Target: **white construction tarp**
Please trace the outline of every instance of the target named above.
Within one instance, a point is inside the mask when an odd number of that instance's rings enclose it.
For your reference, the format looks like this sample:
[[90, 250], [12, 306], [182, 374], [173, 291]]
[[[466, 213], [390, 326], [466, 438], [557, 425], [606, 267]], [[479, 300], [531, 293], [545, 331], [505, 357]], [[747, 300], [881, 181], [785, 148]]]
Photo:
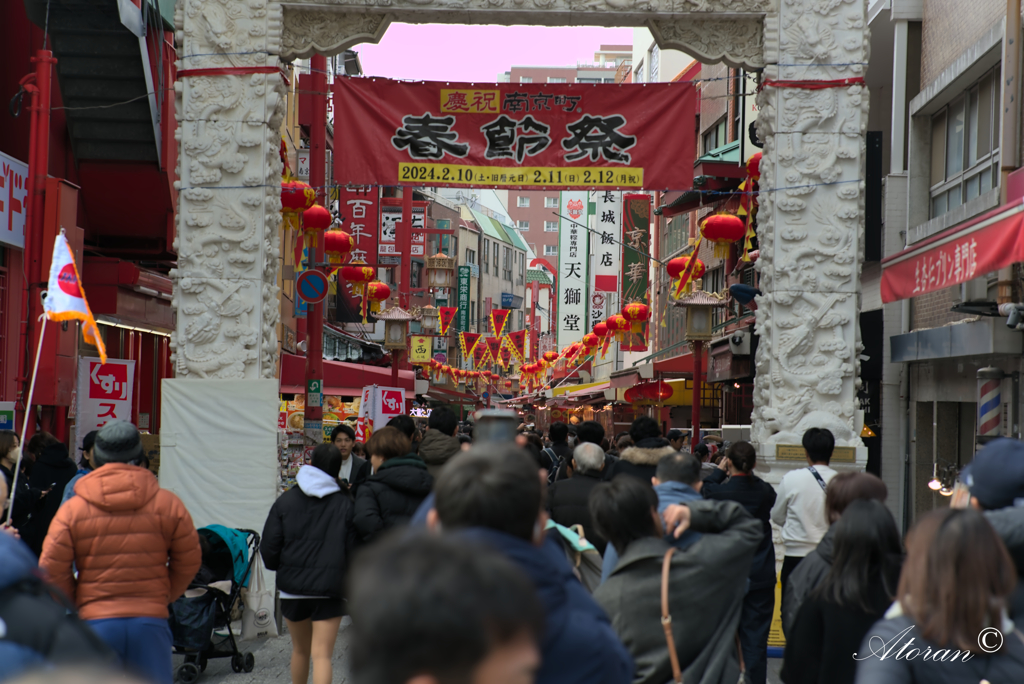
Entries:
[[178, 495], [189, 511], [197, 528], [215, 523], [234, 528], [251, 529], [261, 533], [268, 513], [277, 496], [278, 460], [277, 430], [279, 403], [277, 380], [199, 380], [165, 379], [162, 385], [160, 486]]

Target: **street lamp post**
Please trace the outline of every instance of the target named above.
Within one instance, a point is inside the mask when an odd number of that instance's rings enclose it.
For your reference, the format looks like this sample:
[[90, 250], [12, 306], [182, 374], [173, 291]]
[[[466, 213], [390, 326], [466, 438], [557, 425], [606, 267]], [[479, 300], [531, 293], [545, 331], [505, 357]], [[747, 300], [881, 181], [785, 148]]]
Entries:
[[676, 300], [675, 305], [685, 308], [687, 312], [684, 338], [691, 344], [693, 351], [693, 378], [691, 451], [695, 451], [700, 439], [700, 423], [704, 344], [712, 339], [713, 331], [712, 309], [726, 306], [726, 297], [717, 293], [703, 291], [701, 279], [693, 281], [693, 291]]

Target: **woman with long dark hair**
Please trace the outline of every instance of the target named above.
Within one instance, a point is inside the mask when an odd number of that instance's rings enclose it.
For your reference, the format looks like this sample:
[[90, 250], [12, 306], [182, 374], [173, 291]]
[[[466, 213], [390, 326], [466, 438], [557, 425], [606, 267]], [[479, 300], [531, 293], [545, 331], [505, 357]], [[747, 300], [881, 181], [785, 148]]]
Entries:
[[1024, 636], [1008, 618], [1006, 607], [1017, 581], [1016, 569], [1003, 543], [981, 512], [970, 509], [938, 509], [924, 516], [907, 536], [907, 557], [896, 593], [896, 603], [870, 628], [853, 657], [857, 664], [855, 684], [904, 683], [976, 684], [980, 682], [1024, 682]]
[[860, 499], [852, 502], [836, 524], [834, 540], [834, 561], [823, 582], [813, 590], [801, 606], [787, 642], [781, 677], [786, 684], [853, 684], [857, 662], [851, 658], [870, 628], [888, 609], [896, 593], [902, 557], [900, 537], [890, 512], [879, 501]]
[[738, 634], [745, 661], [750, 684], [765, 684], [767, 677], [767, 643], [775, 602], [775, 553], [769, 516], [776, 499], [776, 493], [773, 487], [755, 475], [756, 451], [749, 442], [740, 441], [731, 445], [720, 462], [704, 480], [700, 491], [706, 499], [736, 501], [761, 522], [763, 537], [751, 563], [748, 588], [744, 596]]

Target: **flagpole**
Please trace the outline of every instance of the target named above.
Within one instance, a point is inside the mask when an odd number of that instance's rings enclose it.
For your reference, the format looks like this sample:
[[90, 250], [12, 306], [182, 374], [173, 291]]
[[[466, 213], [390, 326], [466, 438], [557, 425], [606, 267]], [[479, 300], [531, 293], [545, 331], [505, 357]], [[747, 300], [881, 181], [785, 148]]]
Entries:
[[34, 390], [47, 322], [47, 318], [44, 313], [39, 319], [41, 323], [39, 341], [37, 347], [37, 351], [33, 366], [33, 371], [26, 401], [23, 428], [19, 436], [19, 443], [21, 447], [14, 471], [11, 488], [9, 495], [7, 528], [13, 526], [13, 509], [20, 470], [20, 465], [24, 456], [24, 441], [32, 405]]

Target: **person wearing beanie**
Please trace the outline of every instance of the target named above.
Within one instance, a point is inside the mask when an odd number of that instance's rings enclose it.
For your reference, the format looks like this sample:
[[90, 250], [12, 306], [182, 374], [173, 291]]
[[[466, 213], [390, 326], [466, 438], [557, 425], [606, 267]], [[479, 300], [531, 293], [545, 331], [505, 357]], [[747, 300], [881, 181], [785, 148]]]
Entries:
[[82, 477], [95, 469], [95, 465], [93, 461], [93, 450], [96, 436], [99, 431], [93, 430], [86, 434], [82, 443], [82, 455], [77, 473], [67, 484], [64, 489], [61, 505], [71, 498], [75, 495], [74, 487], [78, 480]]
[[1009, 597], [1007, 608], [1011, 619], [1019, 623], [1024, 621], [1024, 442], [1008, 438], [999, 438], [987, 443], [961, 472], [960, 479], [970, 489], [970, 507], [983, 511], [986, 518], [1004, 543], [1017, 570], [1018, 576], [1015, 592]]
[[74, 486], [75, 496], [58, 510], [46, 535], [39, 564], [54, 585], [73, 601], [80, 615], [121, 658], [125, 666], [157, 684], [172, 684], [172, 643], [167, 606], [181, 596], [202, 565], [199, 538], [187, 509], [176, 495], [160, 488], [152, 473], [139, 466], [144, 457], [139, 430], [127, 421], [111, 421], [98, 430], [93, 445], [94, 471], [82, 477]]

